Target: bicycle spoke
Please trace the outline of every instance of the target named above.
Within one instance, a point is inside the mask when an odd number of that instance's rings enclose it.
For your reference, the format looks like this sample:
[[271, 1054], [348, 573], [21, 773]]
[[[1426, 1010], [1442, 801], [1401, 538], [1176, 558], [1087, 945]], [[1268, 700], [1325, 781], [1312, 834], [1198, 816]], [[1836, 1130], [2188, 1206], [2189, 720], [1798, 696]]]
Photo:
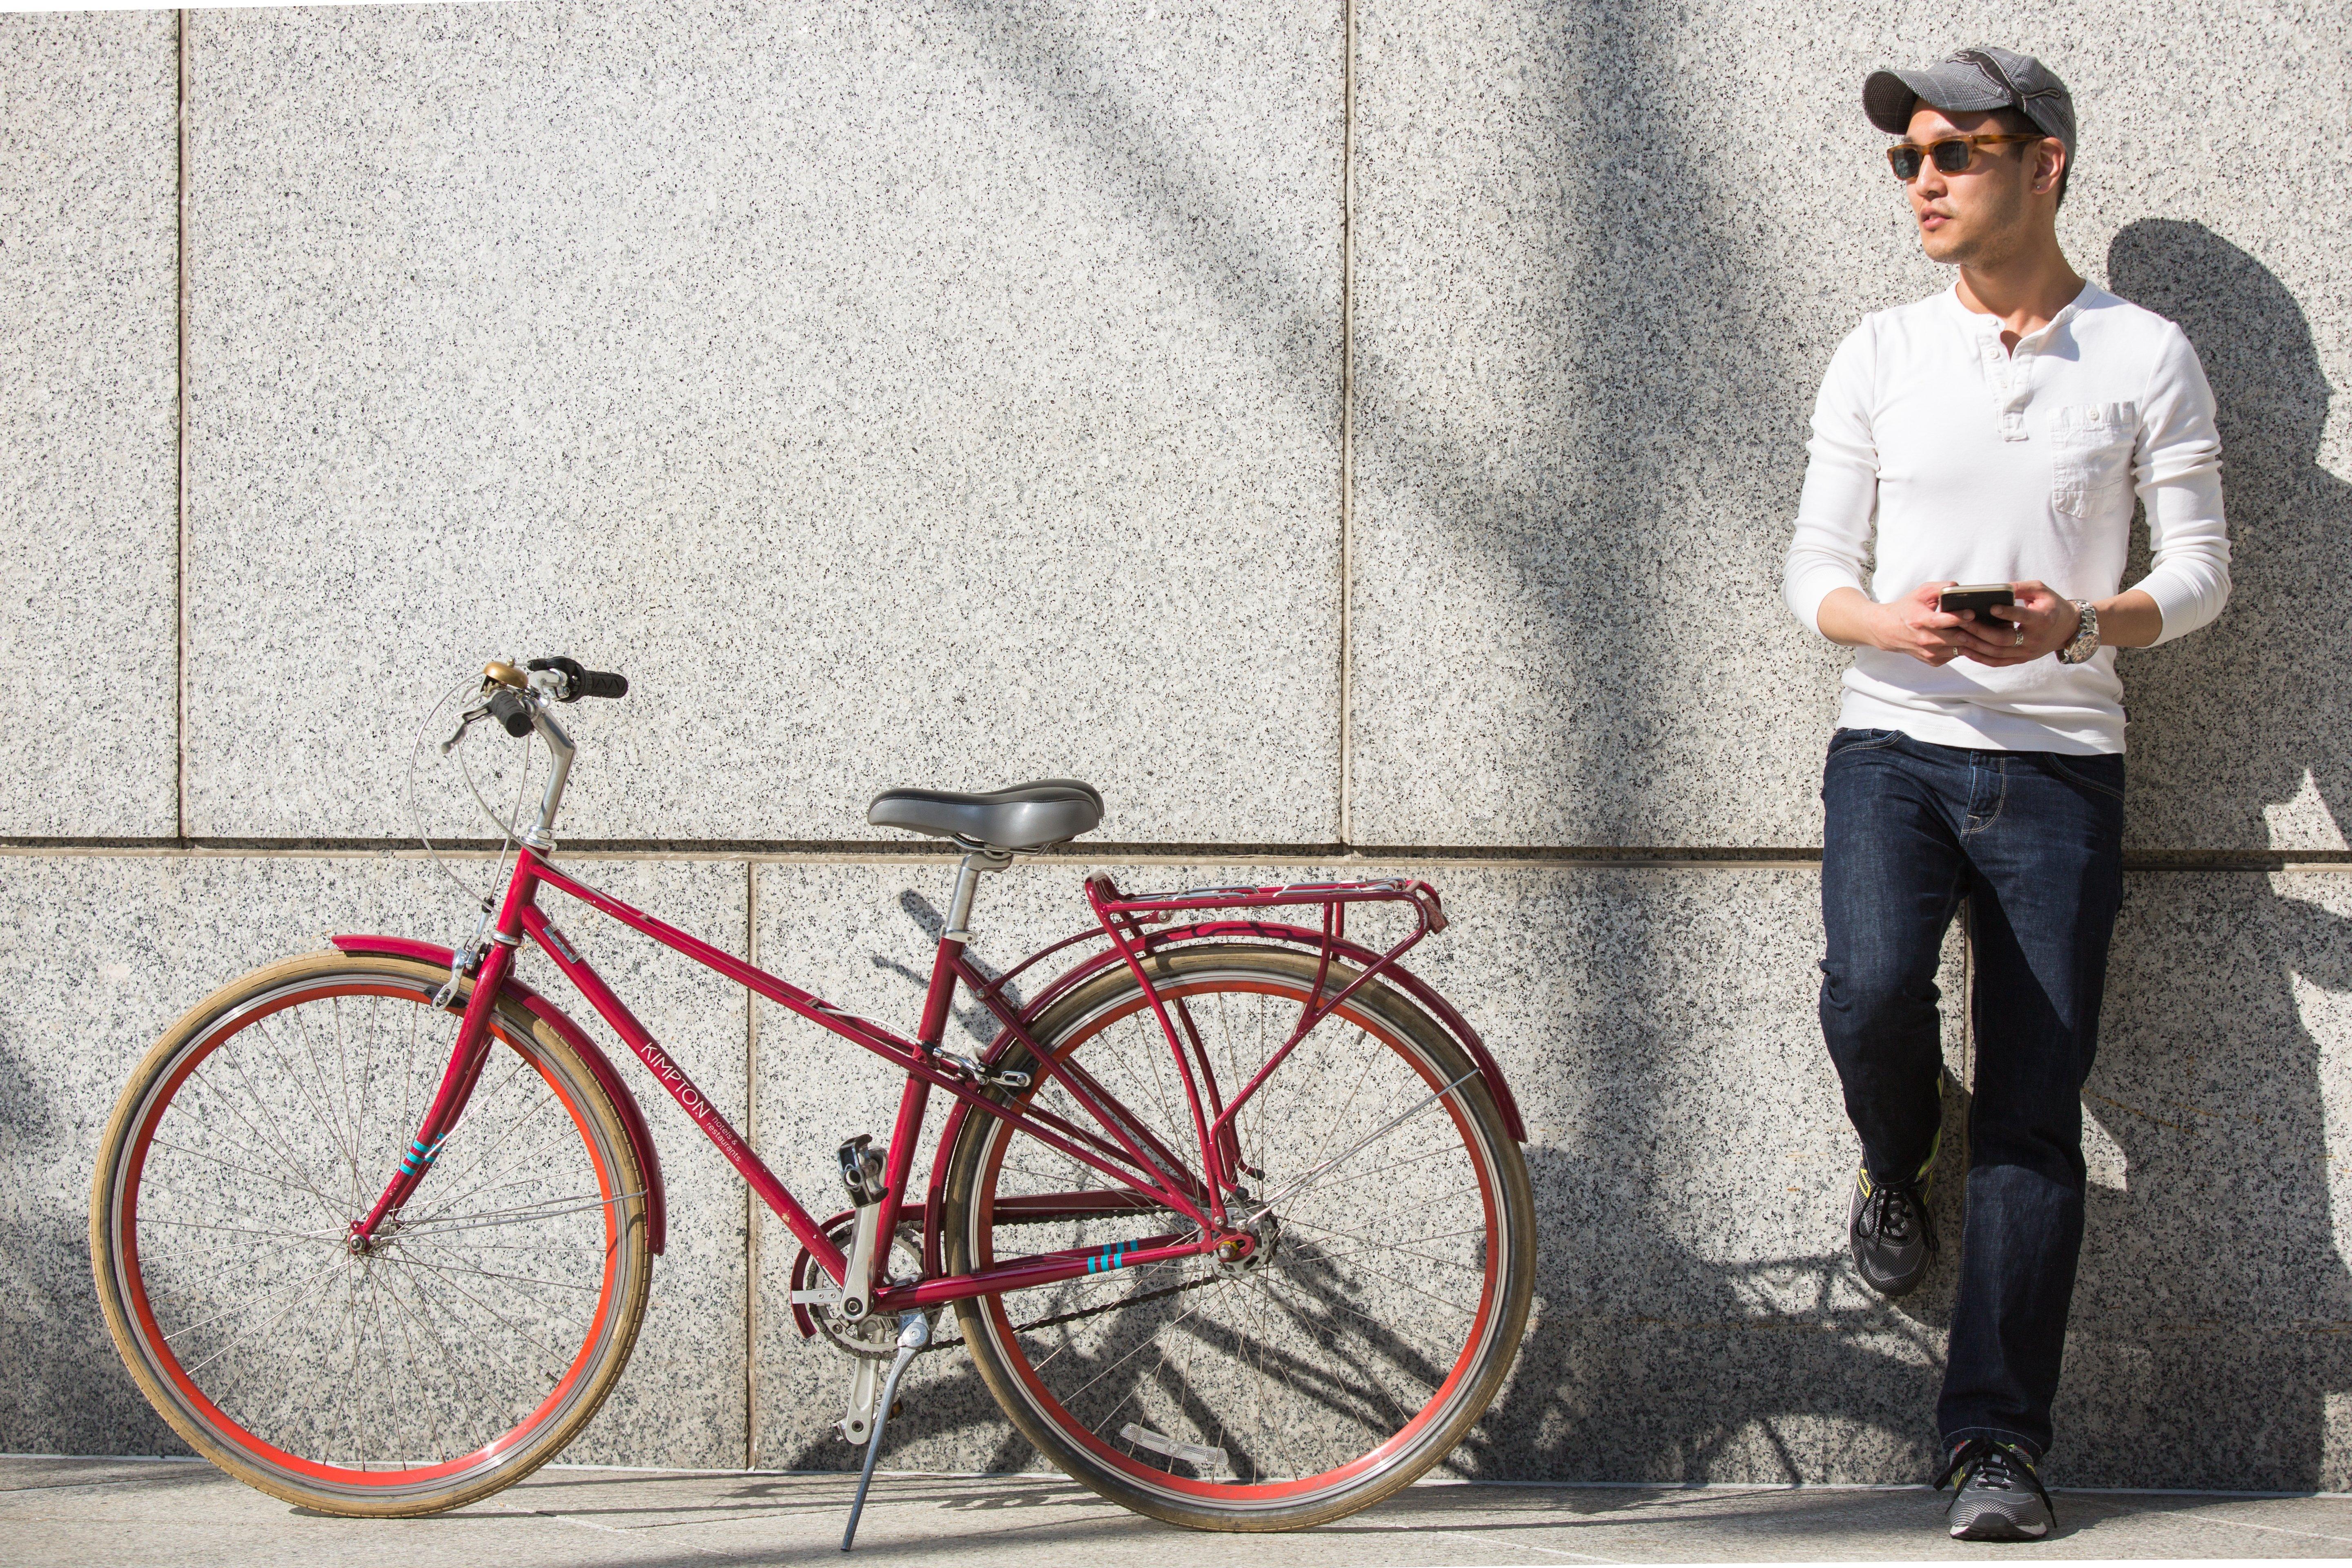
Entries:
[[[1382, 1276], [1383, 1284], [1423, 1298], [1456, 1312], [1475, 1316], [1476, 1309], [1413, 1286], [1391, 1275]], [[1279, 1278], [1292, 1283], [1298, 1282], [1296, 1271], [1281, 1272], [1269, 1271], [1262, 1277], [1271, 1279]]]
[[[395, 1274], [387, 1282], [386, 1295], [404, 1320], [415, 1324], [438, 1356], [448, 1384], [453, 1386], [463, 1381], [463, 1373], [453, 1358], [442, 1335], [434, 1328], [428, 1317], [401, 1300], [396, 1286], [406, 1282], [415, 1289], [411, 1278]], [[439, 1400], [429, 1399], [419, 1402], [425, 1412], [430, 1451], [436, 1453], [446, 1451], [441, 1433]], [[412, 1362], [421, 1363], [424, 1358], [415, 1352], [415, 1342], [403, 1327], [403, 1336], [410, 1343]], [[429, 1300], [419, 1289], [418, 1299], [429, 1310]]]
[[[1380, 1241], [1361, 1233], [1331, 1228], [1292, 1218], [1287, 1224], [1364, 1242], [1366, 1246], [1338, 1254], [1326, 1252], [1316, 1255], [1315, 1260], [1320, 1261], [1338, 1257], [1352, 1256], [1372, 1247], [1398, 1252], [1475, 1274], [1484, 1272], [1480, 1268], [1454, 1259], [1444, 1258], [1391, 1243]], [[1484, 1224], [1417, 1238], [1424, 1242], [1446, 1239], [1466, 1235], [1484, 1235], [1486, 1228]]]
[[350, 1421], [351, 1452], [357, 1456], [361, 1470], [368, 1468], [364, 1441], [365, 1425], [362, 1413], [356, 1406], [364, 1394], [357, 1373], [362, 1340], [357, 1331], [357, 1279], [352, 1272], [345, 1275], [346, 1301], [344, 1339], [348, 1349], [349, 1365], [348, 1375], [338, 1382], [337, 1387]]
[[[340, 1259], [310, 1278], [299, 1291], [266, 1323], [261, 1326], [264, 1331], [274, 1328], [311, 1293], [320, 1283], [334, 1278], [343, 1261]], [[253, 1331], [248, 1328], [240, 1331], [215, 1352], [213, 1355], [187, 1369], [190, 1377], [219, 1359]]]
[[[504, 1141], [521, 1130], [513, 1121], [501, 1127], [488, 1146], [465, 1139], [467, 1123], [475, 1121], [477, 1108], [494, 1108], [503, 1103], [508, 1089], [528, 1070], [528, 1064], [519, 1059], [509, 1068], [505, 1077], [494, 1084], [477, 1084], [465, 1120], [444, 1133], [442, 1146], [436, 1155], [435, 1172], [449, 1183], [461, 1184], [482, 1170]], [[533, 1106], [525, 1121], [543, 1110], [544, 1102]]]
[[213, 1163], [234, 1173], [267, 1183], [289, 1192], [314, 1198], [320, 1196], [314, 1190], [241, 1165], [207, 1152], [159, 1139], [152, 1141], [151, 1148], [164, 1150]]
[[[566, 1117], [539, 1142], [513, 1156], [499, 1169], [482, 1176], [474, 1187], [461, 1185], [487, 1163], [488, 1151], [478, 1157], [466, 1173], [451, 1173], [446, 1195], [431, 1200], [420, 1219], [427, 1223], [453, 1206], [480, 1194], [492, 1180], [520, 1169], [575, 1133]], [[520, 1122], [500, 1133], [501, 1144], [523, 1125], [540, 1116], [554, 1100], [551, 1095], [536, 1106]]]
[[[1070, 1393], [1064, 1400], [1066, 1404], [1076, 1398], [1091, 1388], [1104, 1377], [1150, 1346], [1153, 1342], [1147, 1340], [1097, 1373], [1094, 1376]], [[1189, 1308], [1179, 1319], [1179, 1322], [1199, 1309]]]
[[406, 1257], [395, 1252], [386, 1252], [382, 1259], [388, 1264], [416, 1264], [436, 1274], [457, 1274], [487, 1279], [531, 1285], [542, 1288], [592, 1292], [599, 1291], [599, 1285], [543, 1279], [501, 1271], [486, 1270], [480, 1268]]
[[[363, 1052], [361, 1058], [361, 1079], [356, 1102], [352, 1108], [352, 1142], [356, 1149], [372, 1148], [367, 1139], [367, 1110], [373, 1103], [372, 1092], [377, 1054], [372, 1050]], [[372, 997], [369, 1016], [371, 1037], [381, 1022], [382, 996]]]
[[[302, 1166], [284, 1146], [271, 1140], [259, 1126], [235, 1107], [207, 1076], [198, 1086], [206, 1097], [247, 1127], [265, 1151], [274, 1155], [297, 1179], [297, 1184], [311, 1194], [331, 1216], [337, 1212], [337, 1206], [328, 1194], [313, 1184], [299, 1181]], [[247, 1079], [248, 1094], [254, 1095], [256, 1105], [262, 1104]]]
[[[602, 1093], [581, 1067], [499, 1014], [458, 1132], [417, 1201], [362, 1247], [351, 1235], [398, 1162], [455, 1038], [456, 1020], [429, 1007], [430, 993], [371, 971], [333, 971], [315, 996], [257, 990], [260, 1003], [212, 1035], [190, 1034], [193, 1059], [143, 1114], [145, 1154], [137, 1170], [135, 1287], [155, 1328], [135, 1348], [171, 1386], [194, 1386], [209, 1403], [182, 1414], [299, 1496], [318, 1474], [341, 1473], [346, 1486], [406, 1485], [407, 1472], [479, 1454], [482, 1475], [543, 1461], [601, 1400], [635, 1336], [646, 1279], [644, 1230], [623, 1216], [647, 1196], [644, 1183], [612, 1180], [598, 1132], [567, 1108]], [[457, 1484], [426, 1473], [416, 1496]], [[110, 1244], [109, 1259], [134, 1257], [127, 1243]]]
[[541, 1204], [505, 1209], [485, 1211], [460, 1218], [431, 1218], [416, 1224], [401, 1226], [394, 1234], [403, 1240], [457, 1231], [528, 1224], [565, 1215], [603, 1209], [644, 1194], [642, 1190], [610, 1197], [550, 1199]]
[[229, 1235], [277, 1237], [293, 1241], [322, 1242], [340, 1239], [341, 1232], [336, 1229], [303, 1232], [214, 1225], [194, 1221], [166, 1219], [142, 1215], [140, 1223], [142, 1226], [155, 1226], [210, 1231]]
[[[212, 1315], [164, 1333], [163, 1339], [169, 1342], [226, 1318], [249, 1312], [254, 1310], [254, 1303], [247, 1301], [237, 1301]], [[323, 1274], [330, 1272], [342, 1261], [339, 1258], [309, 1278], [313, 1284]]]
[[[276, 1026], [282, 1014], [265, 1019], [258, 1033], [261, 1039], [271, 1047], [273, 1057], [278, 1058], [285, 1076], [310, 1101], [312, 1117], [333, 1139], [355, 1195], [357, 1184], [357, 1163], [355, 1152], [344, 1143], [336, 1119], [330, 1114], [320, 1096], [326, 1092], [326, 1074], [319, 1064], [314, 1045], [310, 1042], [308, 1026], [299, 1010], [294, 1010], [297, 1031], [300, 1037], [303, 1053], [309, 1058], [319, 1091], [314, 1094], [296, 1068], [287, 1066], [276, 1047]], [[257, 1089], [253, 1090], [257, 1103], [267, 1104]], [[242, 1070], [242, 1065], [232, 1058], [232, 1065]], [[252, 1089], [250, 1077], [247, 1078], [248, 1089]], [[329, 997], [331, 1005], [337, 999]]]
[[1476, 1076], [1475, 1068], [1444, 1086], [1360, 1140], [1339, 1155], [1310, 1168], [1306, 1173], [1294, 1179], [1276, 1193], [1260, 1200], [1262, 1213], [1274, 1207], [1297, 1193], [1310, 1186], [1332, 1170], [1342, 1164], [1374, 1140], [1438, 1101], [1442, 1097]]
[[[1197, 1502], [1201, 1486], [1246, 1491], [1323, 1478], [1345, 1488], [1353, 1463], [1411, 1430], [1437, 1436], [1460, 1429], [1420, 1418], [1473, 1388], [1456, 1371], [1491, 1350], [1479, 1337], [1494, 1278], [1492, 1176], [1467, 1139], [1472, 1113], [1458, 1101], [1470, 1075], [1373, 1029], [1354, 1000], [1291, 1040], [1313, 973], [1292, 959], [1236, 959], [1265, 979], [1170, 992], [1185, 1018], [1184, 1063], [1237, 1089], [1286, 1052], [1229, 1121], [1247, 1196], [1228, 1200], [1231, 1223], [1255, 1228], [1255, 1251], [1170, 1260], [1154, 1278], [1090, 1275], [1043, 1290], [1044, 1317], [1002, 1299], [975, 1348], [1016, 1368], [993, 1384], [1013, 1389], [1047, 1426], [1090, 1436], [1055, 1457]], [[1150, 1008], [1103, 984], [1114, 996], [1065, 1038], [1040, 1040], [1181, 1148], [1197, 1142], [1178, 1062]], [[1097, 1245], [1132, 1232], [1141, 1216], [1006, 1203], [1090, 1186], [1015, 1130], [986, 1129], [981, 1164], [996, 1215], [992, 1258]]]

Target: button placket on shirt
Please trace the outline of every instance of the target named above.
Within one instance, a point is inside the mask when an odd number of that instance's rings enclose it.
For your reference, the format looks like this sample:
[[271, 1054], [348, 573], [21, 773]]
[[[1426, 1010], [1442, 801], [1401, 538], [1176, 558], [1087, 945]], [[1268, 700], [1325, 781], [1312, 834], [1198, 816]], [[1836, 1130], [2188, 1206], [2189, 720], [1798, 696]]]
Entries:
[[1995, 405], [1997, 432], [2004, 441], [2022, 441], [2028, 438], [2023, 421], [2023, 411], [2031, 397], [2030, 364], [2016, 355], [2004, 352], [2000, 342], [2000, 325], [1996, 318], [1981, 318], [1970, 323], [1979, 341], [1978, 352]]
[[1995, 394], [1998, 432], [2005, 442], [2022, 442], [2030, 439], [2023, 415], [2032, 399], [2033, 370], [2041, 347], [2070, 320], [2075, 310], [2071, 303], [2040, 331], [2021, 338], [2014, 349], [2004, 353], [2000, 342], [2000, 324], [1998, 319], [1989, 317], [1975, 324], [1988, 380]]

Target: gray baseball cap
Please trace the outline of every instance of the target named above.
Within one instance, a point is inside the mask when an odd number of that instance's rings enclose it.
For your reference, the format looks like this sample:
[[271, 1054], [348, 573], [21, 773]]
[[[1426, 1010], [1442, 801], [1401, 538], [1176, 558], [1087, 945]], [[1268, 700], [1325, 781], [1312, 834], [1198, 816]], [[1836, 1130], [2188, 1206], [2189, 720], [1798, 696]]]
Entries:
[[2044, 132], [2062, 141], [2071, 155], [2075, 146], [2075, 115], [2070, 92], [2057, 76], [2036, 58], [1990, 45], [1959, 49], [1936, 64], [1919, 69], [1874, 71], [1866, 79], [1863, 92], [1865, 113], [1876, 128], [1894, 135], [1904, 135], [1916, 105], [1922, 101], [1940, 110], [1967, 111], [2016, 107]]

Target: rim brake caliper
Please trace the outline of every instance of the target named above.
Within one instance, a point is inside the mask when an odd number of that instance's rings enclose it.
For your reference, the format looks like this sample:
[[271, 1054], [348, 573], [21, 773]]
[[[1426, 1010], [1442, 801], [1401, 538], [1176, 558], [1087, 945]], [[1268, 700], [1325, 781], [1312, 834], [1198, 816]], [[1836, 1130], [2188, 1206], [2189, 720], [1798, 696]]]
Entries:
[[448, 978], [434, 997], [432, 1005], [436, 1010], [447, 1010], [454, 1001], [464, 978], [477, 972], [487, 952], [491, 912], [488, 901], [485, 900], [471, 935], [463, 945], [453, 949]]

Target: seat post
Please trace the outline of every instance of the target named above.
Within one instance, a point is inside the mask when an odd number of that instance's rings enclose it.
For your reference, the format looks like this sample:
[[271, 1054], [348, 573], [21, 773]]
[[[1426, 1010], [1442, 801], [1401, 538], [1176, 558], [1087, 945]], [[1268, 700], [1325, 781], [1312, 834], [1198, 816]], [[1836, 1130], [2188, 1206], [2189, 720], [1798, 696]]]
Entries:
[[961, 862], [943, 940], [966, 944], [971, 941], [969, 923], [979, 876], [984, 872], [1002, 871], [1010, 866], [1013, 857], [1009, 851], [981, 847], [967, 854]]

